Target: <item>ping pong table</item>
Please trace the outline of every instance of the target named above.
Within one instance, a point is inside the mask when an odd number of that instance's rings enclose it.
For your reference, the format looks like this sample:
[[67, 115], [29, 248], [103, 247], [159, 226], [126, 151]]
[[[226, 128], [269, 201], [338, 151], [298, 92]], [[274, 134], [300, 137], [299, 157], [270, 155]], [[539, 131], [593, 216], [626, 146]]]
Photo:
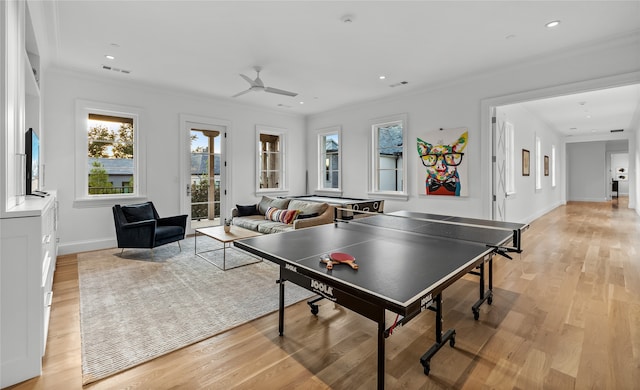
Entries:
[[[378, 323], [377, 342], [378, 389], [384, 389], [385, 363], [385, 340], [396, 325], [403, 325], [426, 310], [435, 312], [435, 342], [420, 359], [425, 374], [429, 375], [431, 358], [448, 342], [452, 348], [455, 344], [456, 331], [452, 329], [442, 332], [442, 294], [445, 289], [468, 273], [479, 276], [479, 299], [472, 307], [474, 318], [479, 319], [479, 307], [485, 302], [492, 304], [493, 255], [499, 254], [510, 258], [509, 252], [521, 252], [522, 232], [529, 227], [523, 224], [404, 211], [387, 214], [377, 214], [366, 217], [282, 233], [268, 235], [235, 241], [234, 245], [279, 265], [279, 334], [284, 335], [284, 306], [285, 280], [316, 293], [322, 299], [328, 299]], [[345, 264], [335, 265], [330, 271], [320, 259], [333, 252], [344, 252], [355, 257], [359, 268], [355, 270]], [[386, 310], [400, 315], [398, 321], [391, 327], [386, 327]], [[314, 315], [318, 313], [317, 299], [308, 302]], [[484, 269], [488, 263], [488, 276]], [[488, 278], [488, 290], [485, 285]]]

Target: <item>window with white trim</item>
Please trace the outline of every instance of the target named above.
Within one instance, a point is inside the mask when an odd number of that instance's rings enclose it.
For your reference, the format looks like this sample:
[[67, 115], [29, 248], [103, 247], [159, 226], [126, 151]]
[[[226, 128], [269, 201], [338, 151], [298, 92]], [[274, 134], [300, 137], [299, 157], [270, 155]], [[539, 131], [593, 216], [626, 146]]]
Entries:
[[403, 114], [373, 121], [371, 126], [372, 134], [372, 147], [371, 180], [372, 185], [371, 192], [378, 195], [397, 195], [406, 196], [407, 193], [405, 185], [406, 181], [406, 141], [406, 115]]
[[318, 184], [318, 189], [328, 191], [340, 191], [341, 187], [341, 159], [340, 136], [340, 127], [332, 127], [321, 131], [318, 135], [319, 161]]
[[117, 200], [127, 199], [131, 200], [144, 197], [145, 179], [143, 175], [144, 147], [140, 147], [142, 138], [139, 124], [140, 110], [136, 108], [88, 101], [78, 100], [76, 104], [77, 123], [76, 128], [76, 163], [75, 198], [76, 202], [102, 203], [110, 204]]
[[257, 126], [257, 162], [258, 160], [257, 169], [258, 174], [256, 187], [258, 192], [286, 191], [285, 172], [285, 134], [284, 130], [263, 126]]
[[506, 160], [505, 169], [505, 181], [506, 191], [508, 195], [515, 194], [516, 190], [515, 185], [516, 172], [515, 143], [515, 130], [513, 124], [505, 121], [505, 156]]

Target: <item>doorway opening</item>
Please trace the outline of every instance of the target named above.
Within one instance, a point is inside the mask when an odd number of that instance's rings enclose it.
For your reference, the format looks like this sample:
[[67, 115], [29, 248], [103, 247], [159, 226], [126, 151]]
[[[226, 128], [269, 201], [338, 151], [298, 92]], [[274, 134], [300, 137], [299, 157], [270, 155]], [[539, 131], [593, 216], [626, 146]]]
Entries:
[[[601, 162], [605, 161], [605, 154], [612, 150], [609, 146], [613, 140], [619, 142], [624, 140], [626, 147], [614, 151], [636, 155], [634, 145], [628, 141], [629, 131], [614, 130], [629, 128], [637, 105], [638, 87], [636, 73], [555, 87], [483, 100], [482, 105], [483, 131], [492, 141], [486, 145], [488, 158], [484, 160], [492, 175], [489, 185], [483, 187], [488, 201], [485, 205], [488, 215], [495, 219], [517, 220], [534, 218], [551, 207], [572, 200], [570, 179], [576, 179], [580, 176], [571, 171], [572, 164], [567, 159], [567, 147], [573, 144], [585, 145], [598, 143], [602, 145]], [[589, 188], [594, 187], [592, 198], [601, 201], [606, 200], [611, 183], [605, 172], [605, 168], [602, 163], [597, 170], [599, 174], [595, 183], [593, 175], [587, 175]], [[509, 144], [505, 129], [515, 125], [515, 143], [511, 146], [515, 159], [507, 159]], [[629, 193], [635, 193], [636, 185], [632, 174], [629, 178]], [[509, 172], [515, 180], [515, 186], [511, 191], [507, 186]], [[537, 140], [542, 137], [541, 149], [536, 153]], [[530, 210], [537, 200], [540, 206], [537, 210]], [[633, 171], [633, 159], [630, 158], [628, 170]], [[500, 115], [508, 108], [513, 109], [509, 115]], [[518, 120], [513, 119], [527, 116], [537, 119]], [[612, 106], [617, 108], [617, 114], [612, 116]], [[553, 133], [545, 129], [557, 129]], [[599, 113], [591, 118], [591, 113]]]

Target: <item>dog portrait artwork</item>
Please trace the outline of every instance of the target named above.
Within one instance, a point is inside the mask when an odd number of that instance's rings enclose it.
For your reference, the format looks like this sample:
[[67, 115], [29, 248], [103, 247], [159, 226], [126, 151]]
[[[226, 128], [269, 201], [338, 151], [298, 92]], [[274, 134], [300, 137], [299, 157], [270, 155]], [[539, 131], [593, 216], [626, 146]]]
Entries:
[[417, 137], [417, 148], [422, 168], [419, 172], [426, 172], [425, 191], [421, 194], [432, 195], [457, 196], [468, 196], [467, 181], [467, 172], [464, 155], [464, 151], [468, 142], [468, 131], [464, 129], [452, 129], [430, 133], [422, 139]]

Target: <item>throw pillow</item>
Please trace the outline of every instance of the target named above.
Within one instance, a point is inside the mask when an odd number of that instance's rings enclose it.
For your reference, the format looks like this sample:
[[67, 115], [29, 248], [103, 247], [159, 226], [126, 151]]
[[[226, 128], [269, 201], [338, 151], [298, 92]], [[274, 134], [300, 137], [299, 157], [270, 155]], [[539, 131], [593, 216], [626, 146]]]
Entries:
[[298, 214], [298, 210], [286, 210], [280, 209], [273, 207], [269, 207], [265, 215], [265, 219], [286, 224], [291, 224], [296, 218]]
[[121, 209], [128, 223], [155, 219], [152, 207], [148, 202], [143, 204], [138, 204], [134, 205], [122, 206]]
[[288, 204], [289, 206], [290, 199], [286, 198], [277, 198], [273, 200], [270, 205], [271, 207], [275, 207], [281, 209], [287, 209]]
[[300, 214], [310, 214], [317, 213], [319, 215], [325, 212], [328, 207], [328, 204], [323, 202], [324, 203], [315, 202], [303, 201], [296, 199], [292, 199], [288, 206], [289, 209], [295, 209], [300, 210]]
[[247, 216], [254, 215], [258, 214], [258, 210], [256, 204], [252, 205], [236, 205], [236, 207], [238, 211], [238, 215], [241, 216]]
[[265, 215], [271, 203], [271, 202], [276, 199], [271, 197], [265, 196], [264, 195], [258, 204], [258, 209], [259, 213]]

